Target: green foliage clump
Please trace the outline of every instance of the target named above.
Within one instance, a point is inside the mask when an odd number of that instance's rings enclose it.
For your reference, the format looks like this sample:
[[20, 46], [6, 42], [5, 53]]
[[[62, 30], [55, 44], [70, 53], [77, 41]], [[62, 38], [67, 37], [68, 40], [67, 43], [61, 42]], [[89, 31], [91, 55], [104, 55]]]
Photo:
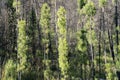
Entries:
[[46, 66], [46, 70], [44, 70], [44, 78], [48, 80], [51, 79], [52, 79], [52, 72], [50, 68], [51, 60], [45, 60], [43, 61]]
[[97, 43], [96, 34], [94, 30], [89, 30], [88, 29], [87, 34], [88, 43], [91, 44], [95, 45]]
[[57, 23], [58, 29], [58, 35], [59, 33], [58, 41], [59, 45], [58, 45], [59, 59], [58, 58], [59, 62], [59, 66], [61, 70], [62, 76], [63, 74], [63, 79], [69, 78], [68, 77], [68, 71], [69, 67], [68, 58], [68, 46], [66, 38], [66, 33], [67, 35], [66, 30], [66, 11], [65, 11], [64, 7], [61, 6], [58, 11], [57, 13], [58, 19]]
[[106, 5], [107, 0], [99, 0], [99, 6], [102, 7]]
[[66, 39], [60, 38], [59, 39], [59, 44], [58, 48], [59, 54], [59, 65], [64, 76], [65, 75], [67, 74], [68, 67], [69, 68], [67, 56], [68, 56], [68, 52], [67, 43]]
[[77, 43], [78, 41], [77, 46], [77, 50], [79, 50], [81, 52], [85, 52], [87, 49], [87, 45], [86, 32], [87, 34], [86, 30], [81, 30], [81, 31], [77, 33]]
[[86, 36], [89, 44], [93, 44], [93, 45], [97, 44], [96, 33], [94, 29], [94, 25], [95, 27], [94, 22], [92, 19], [88, 19], [84, 27], [87, 31]]
[[52, 74], [51, 76], [52, 72], [50, 68], [51, 64], [51, 60], [49, 58], [50, 50], [49, 46], [50, 42], [50, 8], [48, 4], [46, 3], [45, 2], [42, 6], [41, 10], [41, 14], [40, 21], [42, 33], [43, 34], [42, 37], [42, 44], [44, 49], [43, 53], [44, 51], [44, 58], [43, 62], [45, 66], [44, 73], [44, 78], [47, 80], [52, 79]]
[[83, 71], [83, 73], [86, 69], [86, 71], [88, 70], [84, 67], [87, 66], [88, 61], [87, 48], [87, 42], [88, 44], [86, 36], [87, 32], [85, 29], [80, 29], [82, 30], [78, 31], [76, 36], [77, 38], [77, 42], [75, 50], [75, 54], [76, 56], [73, 62], [74, 62], [74, 63], [76, 67], [75, 71], [74, 69], [72, 73], [75, 73], [73, 74], [76, 78], [80, 78], [81, 77], [82, 78], [84, 76], [81, 76], [85, 74], [80, 72]]
[[20, 71], [24, 71], [26, 69], [27, 61], [27, 55], [26, 57], [28, 48], [27, 43], [27, 38], [26, 33], [26, 29], [25, 25], [26, 27], [26, 22], [24, 20], [20, 20], [19, 22], [18, 20], [18, 37], [17, 41], [18, 47], [18, 59], [19, 59], [18, 63], [19, 63], [17, 68], [19, 68], [16, 70]]
[[112, 0], [112, 2], [114, 5], [117, 1], [118, 0]]
[[82, 9], [83, 7], [83, 5], [84, 7], [87, 2], [87, 0], [77, 0], [78, 8]]
[[8, 7], [12, 7], [13, 1], [14, 0], [7, 0], [7, 5]]
[[12, 6], [15, 8], [16, 8], [16, 13], [19, 14], [20, 12], [20, 10], [21, 2], [18, 0], [19, 1], [13, 0]]
[[45, 53], [48, 54], [49, 50], [48, 46], [49, 48], [49, 37], [50, 27], [49, 29], [50, 25], [50, 8], [47, 3], [44, 3], [41, 9], [41, 13], [40, 22], [43, 35], [42, 36], [42, 42], [44, 46], [45, 50], [46, 48]]
[[89, 16], [94, 16], [96, 13], [96, 9], [94, 3], [91, 1], [89, 1], [83, 8], [83, 13]]
[[50, 8], [47, 3], [45, 3], [42, 5], [41, 12], [40, 23], [42, 27], [48, 27], [50, 24]]
[[13, 4], [12, 4], [15, 9], [16, 7], [21, 5], [21, 2], [19, 1], [13, 0]]
[[11, 59], [7, 61], [4, 68], [4, 74], [2, 80], [16, 80], [17, 76], [16, 73], [17, 75], [16, 64], [12, 59], [11, 61]]
[[117, 70], [120, 70], [120, 64], [119, 60], [117, 61], [116, 62], [116, 66]]
[[106, 69], [105, 70], [107, 74], [106, 75], [107, 80], [115, 80], [115, 71], [114, 64], [111, 62], [109, 62], [105, 64]]
[[118, 51], [117, 55], [116, 59], [117, 57], [116, 62], [116, 68], [119, 72], [120, 70], [120, 45], [118, 45]]
[[66, 15], [65, 17], [66, 12], [64, 8], [64, 7], [61, 6], [58, 11], [57, 14], [58, 18], [57, 25], [59, 29], [59, 35], [61, 35], [65, 37], [66, 37]]
[[30, 13], [30, 17], [29, 21], [30, 21], [28, 28], [28, 35], [30, 39], [30, 41], [32, 37], [35, 36], [36, 26], [37, 26], [36, 15], [34, 10], [33, 7]]

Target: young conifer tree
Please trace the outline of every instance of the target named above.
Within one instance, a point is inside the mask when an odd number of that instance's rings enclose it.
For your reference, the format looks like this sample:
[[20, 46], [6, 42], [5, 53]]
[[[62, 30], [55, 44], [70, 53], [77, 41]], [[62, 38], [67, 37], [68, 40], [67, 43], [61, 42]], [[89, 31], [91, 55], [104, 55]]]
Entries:
[[[3, 80], [16, 80], [17, 76], [16, 61], [11, 60], [14, 58], [12, 57], [16, 57], [15, 46], [16, 48], [16, 24], [15, 26], [16, 22], [16, 18], [15, 9], [12, 4], [13, 4], [13, 0], [6, 0], [6, 8], [8, 12], [8, 22], [7, 20], [8, 24], [8, 32], [7, 30], [8, 33], [6, 37], [6, 40], [8, 38], [9, 45], [8, 43], [7, 48], [9, 51], [8, 53], [10, 54], [4, 56], [8, 56], [9, 56], [5, 62], [5, 64], [3, 70], [2, 69], [2, 64], [0, 67], [1, 67], [0, 70], [1, 68], [0, 73], [0, 79]], [[2, 63], [2, 58], [3, 56], [1, 56], [0, 59], [0, 63]], [[2, 72], [1, 71], [3, 71], [3, 75]], [[1, 76], [2, 75], [4, 76]]]
[[18, 60], [17, 68], [18, 74], [19, 72], [21, 76], [26, 70], [27, 64], [27, 53], [28, 47], [27, 42], [26, 29], [26, 22], [24, 20], [20, 20], [19, 22], [18, 20], [18, 35], [17, 42], [18, 52], [17, 56]]
[[[28, 24], [26, 29], [26, 35], [28, 39], [27, 39], [28, 41], [27, 40], [28, 50], [29, 50], [29, 53], [28, 53], [28, 61], [29, 61], [31, 67], [35, 67], [34, 62], [36, 61], [34, 60], [36, 55], [36, 46], [35, 46], [36, 45], [36, 34], [37, 32], [36, 31], [37, 31], [36, 29], [37, 29], [37, 21], [36, 21], [36, 15], [35, 14], [34, 8], [31, 9], [31, 11], [30, 11], [29, 19], [28, 20], [29, 20]], [[31, 69], [33, 69], [31, 68]]]
[[27, 69], [27, 64], [28, 66], [27, 61], [27, 57], [28, 47], [27, 43], [28, 39], [27, 41], [26, 27], [26, 21], [22, 19], [21, 12], [21, 1], [19, 0], [13, 0], [13, 6], [16, 10], [17, 20], [17, 70], [18, 78], [17, 76], [18, 80], [21, 80], [22, 79], [22, 75], [24, 75], [24, 73], [25, 73]]
[[68, 58], [68, 45], [66, 37], [67, 39], [66, 34], [67, 36], [66, 26], [66, 9], [65, 11], [64, 7], [61, 6], [58, 11], [57, 14], [58, 18], [57, 22], [58, 30], [58, 49], [59, 57], [58, 62], [59, 60], [59, 66], [61, 70], [61, 73], [63, 77], [62, 79], [65, 80], [67, 80], [69, 76], [68, 71], [69, 67]]
[[49, 57], [50, 51], [49, 47], [50, 43], [50, 37], [49, 39], [50, 31], [50, 8], [48, 4], [46, 3], [45, 2], [42, 6], [41, 10], [40, 23], [43, 36], [42, 34], [42, 40], [43, 50], [44, 58], [43, 62], [45, 66], [44, 67], [44, 79], [48, 80], [52, 78], [51, 75], [52, 73], [50, 72], [52, 72], [50, 68], [51, 64], [50, 66], [51, 62], [51, 61]]
[[7, 61], [4, 68], [4, 74], [1, 80], [16, 80], [17, 78], [17, 73], [16, 75], [17, 72], [16, 67], [16, 63], [12, 60], [11, 59]]
[[[87, 64], [89, 57], [88, 59], [87, 46], [87, 42], [88, 44], [86, 36], [87, 31], [85, 29], [81, 29], [78, 33], [77, 31], [77, 39], [76, 52], [76, 64], [77, 62], [76, 68], [77, 68], [75, 73], [78, 74], [76, 76], [83, 79], [88, 79], [89, 71], [89, 69], [85, 67], [89, 64]], [[87, 70], [87, 74], [86, 72]]]
[[87, 31], [87, 35], [86, 33], [87, 36], [86, 36], [89, 44], [90, 46], [91, 62], [92, 60], [91, 67], [91, 76], [93, 80], [96, 78], [94, 78], [95, 76], [95, 70], [94, 65], [95, 59], [94, 48], [96, 45], [97, 40], [96, 39], [96, 34], [94, 28], [94, 23], [93, 19], [95, 19], [93, 17], [96, 13], [96, 9], [94, 3], [92, 1], [88, 1], [88, 2], [83, 8], [83, 12], [88, 18], [86, 25], [86, 27], [85, 27]]

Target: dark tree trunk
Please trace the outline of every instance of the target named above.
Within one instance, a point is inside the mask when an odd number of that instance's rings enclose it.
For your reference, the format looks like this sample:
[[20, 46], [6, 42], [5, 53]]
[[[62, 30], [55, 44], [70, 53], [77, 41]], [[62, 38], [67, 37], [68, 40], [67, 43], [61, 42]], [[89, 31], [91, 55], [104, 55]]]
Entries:
[[117, 73], [118, 80], [120, 80], [120, 71], [115, 72]]

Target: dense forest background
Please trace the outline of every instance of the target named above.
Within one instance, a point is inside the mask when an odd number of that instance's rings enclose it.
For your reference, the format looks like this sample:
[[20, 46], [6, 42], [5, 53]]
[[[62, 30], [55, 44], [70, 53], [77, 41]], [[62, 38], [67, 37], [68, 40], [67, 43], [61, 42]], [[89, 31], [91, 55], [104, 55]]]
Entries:
[[120, 80], [120, 26], [119, 28], [120, 22], [120, 0], [0, 0], [0, 80]]

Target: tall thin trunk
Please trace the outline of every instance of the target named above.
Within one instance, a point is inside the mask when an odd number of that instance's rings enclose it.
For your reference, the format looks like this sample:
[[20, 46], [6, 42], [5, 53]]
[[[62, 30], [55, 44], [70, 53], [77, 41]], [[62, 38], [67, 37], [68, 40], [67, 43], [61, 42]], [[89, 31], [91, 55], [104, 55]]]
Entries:
[[114, 50], [112, 37], [108, 28], [108, 36], [110, 48], [111, 56], [112, 54], [113, 61], [113, 63], [115, 59]]
[[2, 77], [2, 60], [0, 55], [0, 80]]
[[100, 23], [99, 26], [100, 24], [99, 29], [99, 47], [98, 45], [99, 51], [99, 79], [101, 75], [101, 61], [100, 63], [101, 55], [101, 17], [100, 19]]
[[95, 73], [94, 70], [94, 52], [93, 48], [94, 50], [93, 44], [90, 45], [91, 49], [92, 59], [92, 80], [94, 80]]
[[118, 49], [119, 41], [118, 32], [119, 34], [118, 27], [118, 6], [117, 5], [118, 1], [116, 0], [115, 3], [115, 21], [116, 33], [116, 39], [117, 49], [116, 50], [118, 55]]
[[[90, 45], [90, 49], [92, 61], [91, 67], [92, 75], [91, 73], [92, 77], [91, 75], [92, 79], [93, 80], [94, 80], [94, 73], [95, 75], [94, 70], [94, 52], [93, 47], [94, 49], [93, 44], [92, 42]], [[90, 16], [90, 25], [92, 25], [91, 21], [92, 19]], [[92, 32], [92, 27], [90, 29]], [[92, 35], [91, 33], [91, 37], [92, 39]]]
[[102, 35], [103, 39], [103, 48], [104, 58], [105, 58], [104, 62], [106, 65], [106, 40], [105, 42], [106, 38], [105, 31], [106, 30], [105, 21], [105, 9], [104, 11], [105, 7], [102, 7], [102, 23], [103, 31]]

